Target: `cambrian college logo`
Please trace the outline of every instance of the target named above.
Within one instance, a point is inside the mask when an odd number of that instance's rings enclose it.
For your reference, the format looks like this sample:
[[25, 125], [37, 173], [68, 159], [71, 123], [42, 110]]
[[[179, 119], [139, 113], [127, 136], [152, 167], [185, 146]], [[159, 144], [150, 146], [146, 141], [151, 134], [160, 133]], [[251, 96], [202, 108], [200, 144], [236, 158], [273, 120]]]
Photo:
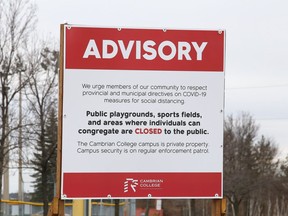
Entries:
[[133, 178], [126, 178], [126, 181], [124, 183], [124, 193], [125, 193], [129, 191], [129, 187], [130, 188], [135, 192], [136, 192], [136, 188], [138, 185], [138, 180], [134, 180]]

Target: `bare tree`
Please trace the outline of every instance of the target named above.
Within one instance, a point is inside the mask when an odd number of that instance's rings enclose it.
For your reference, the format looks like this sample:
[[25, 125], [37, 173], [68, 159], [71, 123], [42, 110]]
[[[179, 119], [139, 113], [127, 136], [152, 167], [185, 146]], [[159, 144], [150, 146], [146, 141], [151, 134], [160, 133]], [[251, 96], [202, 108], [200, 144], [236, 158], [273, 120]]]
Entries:
[[271, 139], [262, 136], [260, 140], [254, 145], [252, 150], [253, 152], [253, 157], [255, 162], [255, 166], [253, 168], [255, 175], [254, 181], [256, 186], [254, 189], [253, 193], [250, 197], [249, 202], [247, 206], [248, 215], [273, 215], [274, 208], [275, 204], [275, 201], [277, 197], [278, 190], [276, 186], [278, 184], [277, 171], [279, 164], [279, 162], [276, 158], [278, 150]]
[[287, 206], [288, 198], [288, 154], [285, 159], [286, 160], [281, 161], [280, 166], [280, 172], [278, 178], [279, 176], [279, 183], [277, 184], [278, 190], [277, 189], [278, 195], [276, 201], [276, 208], [275, 212], [278, 213], [275, 215], [288, 215], [288, 204]]
[[12, 118], [11, 111], [11, 107], [15, 100], [15, 97], [20, 90], [24, 87], [28, 80], [24, 80], [20, 86], [18, 80], [19, 73], [25, 72], [26, 68], [24, 62], [24, 56], [25, 50], [22, 49], [22, 45], [26, 43], [29, 35], [35, 24], [35, 14], [36, 10], [34, 5], [30, 4], [29, 1], [19, 0], [12, 0], [8, 1], [1, 1], [0, 6], [0, 92], [0, 159], [0, 194], [2, 194], [2, 177], [5, 166], [8, 166], [6, 159], [11, 149], [18, 146], [11, 146], [8, 140], [12, 133], [19, 128], [18, 121]]
[[[46, 47], [41, 49], [36, 49], [30, 56], [29, 60], [30, 64], [29, 69], [30, 73], [29, 75], [30, 79], [26, 93], [27, 98], [31, 112], [31, 120], [34, 123], [31, 129], [31, 135], [34, 139], [34, 157], [31, 161], [32, 168], [37, 172], [33, 177], [37, 177], [37, 188], [41, 190], [41, 197], [43, 204], [44, 215], [46, 215], [48, 211], [49, 198], [51, 193], [50, 188], [47, 186], [51, 184], [51, 173], [54, 173], [51, 169], [51, 164], [56, 164], [50, 161], [55, 158], [57, 142], [51, 142], [51, 138], [47, 139], [47, 134], [48, 130], [47, 127], [49, 123], [49, 117], [51, 113], [56, 110], [57, 90], [58, 64], [59, 52], [51, 50]], [[57, 136], [53, 138], [56, 140]]]
[[257, 134], [258, 128], [253, 119], [250, 115], [246, 113], [242, 113], [236, 120], [233, 116], [228, 116], [224, 124], [224, 192], [231, 204], [232, 208], [233, 215], [238, 216], [240, 204], [244, 201], [249, 199], [250, 192], [252, 191], [255, 186], [254, 177], [253, 167], [255, 166], [254, 161], [252, 155], [252, 148]]

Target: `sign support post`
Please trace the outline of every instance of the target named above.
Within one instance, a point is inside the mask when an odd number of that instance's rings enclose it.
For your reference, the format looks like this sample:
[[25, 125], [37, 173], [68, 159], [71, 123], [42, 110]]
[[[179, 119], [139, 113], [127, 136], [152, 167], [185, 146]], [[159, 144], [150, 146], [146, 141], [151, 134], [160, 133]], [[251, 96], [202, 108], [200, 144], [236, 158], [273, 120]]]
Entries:
[[64, 24], [61, 24], [60, 27], [60, 61], [59, 82], [59, 88], [58, 109], [58, 133], [57, 152], [56, 183], [56, 193], [51, 204], [50, 208], [48, 212], [48, 216], [63, 216], [65, 215], [65, 211], [64, 200], [61, 200], [61, 189], [62, 157], [62, 119], [63, 111], [62, 107], [63, 99], [63, 76], [64, 60], [63, 56], [64, 52]]
[[224, 198], [222, 199], [216, 199], [212, 201], [212, 214], [210, 215], [215, 216], [225, 216], [226, 214], [226, 199]]

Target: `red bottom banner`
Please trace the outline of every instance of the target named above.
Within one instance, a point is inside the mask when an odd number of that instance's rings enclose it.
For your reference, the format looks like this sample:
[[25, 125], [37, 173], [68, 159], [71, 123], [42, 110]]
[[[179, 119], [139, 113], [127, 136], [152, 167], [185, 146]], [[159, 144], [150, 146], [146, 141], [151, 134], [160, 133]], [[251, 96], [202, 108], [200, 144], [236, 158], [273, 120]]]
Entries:
[[146, 197], [155, 198], [222, 198], [222, 173], [216, 173], [63, 173], [62, 198], [68, 199], [85, 198], [148, 198]]

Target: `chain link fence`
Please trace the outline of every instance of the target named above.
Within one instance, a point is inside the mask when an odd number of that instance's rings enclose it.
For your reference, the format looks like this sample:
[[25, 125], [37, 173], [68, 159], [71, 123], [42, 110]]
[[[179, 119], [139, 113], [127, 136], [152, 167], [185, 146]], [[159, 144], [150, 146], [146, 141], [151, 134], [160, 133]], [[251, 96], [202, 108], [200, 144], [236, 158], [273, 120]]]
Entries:
[[[43, 205], [40, 203], [27, 202], [2, 200], [1, 205], [1, 211], [0, 216], [44, 216], [43, 213]], [[91, 215], [89, 216], [113, 216], [115, 213], [115, 204], [113, 203], [101, 202], [91, 202]], [[119, 206], [119, 208], [120, 216], [135, 216], [135, 214], [131, 213], [131, 207], [129, 203], [127, 202], [121, 202]], [[69, 202], [65, 203], [65, 216], [73, 216], [73, 206], [72, 202]]]

